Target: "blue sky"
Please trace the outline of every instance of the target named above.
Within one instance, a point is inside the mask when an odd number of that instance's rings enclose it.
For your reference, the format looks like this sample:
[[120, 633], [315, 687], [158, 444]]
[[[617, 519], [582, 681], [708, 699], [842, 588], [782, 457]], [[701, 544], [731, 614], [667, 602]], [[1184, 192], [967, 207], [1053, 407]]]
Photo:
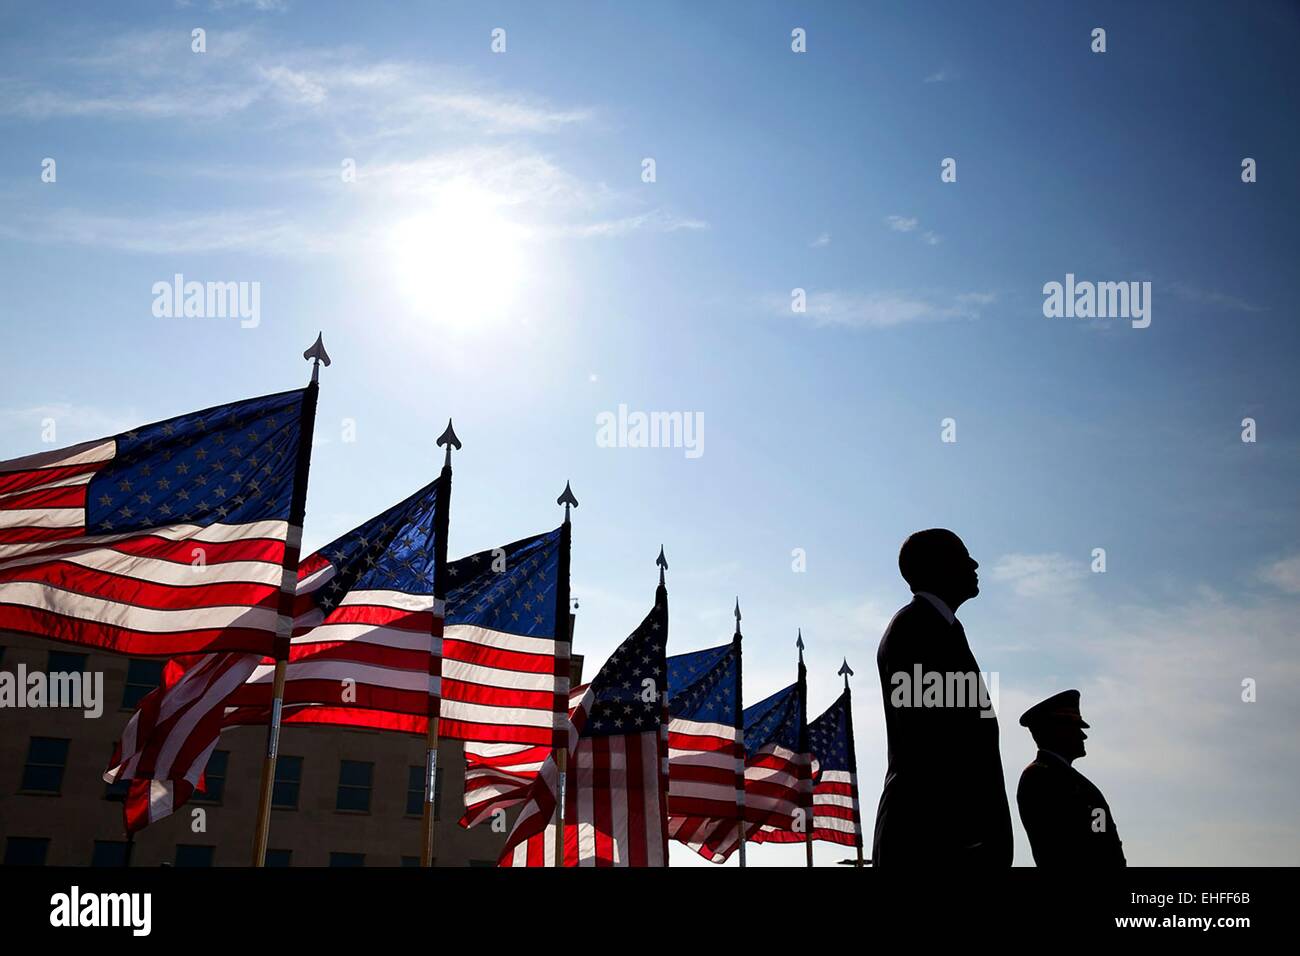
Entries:
[[[895, 568], [898, 543], [917, 527], [951, 526], [982, 563], [983, 594], [961, 611], [980, 665], [998, 673], [1009, 792], [1034, 749], [1015, 719], [1027, 704], [1064, 687], [1080, 687], [1094, 751], [1078, 765], [1107, 793], [1131, 863], [1297, 863], [1300, 562], [1295, 312], [1297, 7], [1263, 1], [1238, 10], [1199, 4], [564, 4], [192, 3], [6, 5], [0, 12], [1, 459], [40, 450], [46, 418], [64, 444], [306, 380], [300, 353], [321, 329], [336, 364], [324, 371], [308, 513], [308, 544], [321, 544], [425, 483], [441, 461], [432, 444], [450, 415], [465, 446], [456, 458], [451, 553], [466, 553], [558, 524], [554, 499], [570, 479], [577, 497], [572, 587], [581, 604], [574, 647], [595, 667], [650, 606], [660, 543], [670, 559], [671, 651], [725, 642], [737, 593], [745, 615], [747, 699], [755, 701], [794, 679], [794, 629], [804, 628], [814, 714], [834, 700], [841, 657], [853, 664], [863, 816], [870, 827], [885, 762], [874, 651], [885, 622], [908, 596]], [[1043, 317], [1043, 284], [1065, 278], [1151, 282], [1152, 324]], [[179, 273], [192, 280], [260, 283], [260, 320], [154, 317], [152, 285]], [[618, 408], [702, 414], [704, 451], [598, 447], [595, 416]], [[750, 863], [801, 863], [800, 848], [755, 847]], [[1258, 183], [1240, 181], [1242, 157], [1258, 161]], [[1242, 679], [1258, 680], [1258, 702], [1240, 701]], [[1107, 549], [1107, 573], [1088, 570], [1095, 547]], [[1090, 52], [1090, 31], [1106, 28], [1107, 52]], [[1239, 440], [1245, 416], [1257, 419], [1258, 442]], [[940, 442], [941, 419], [956, 420], [957, 442]], [[793, 28], [807, 30], [807, 53], [790, 51]], [[957, 160], [957, 182], [939, 181], [944, 158]], [[807, 313], [791, 313], [794, 288], [807, 291]], [[206, 30], [206, 53], [191, 52], [192, 29]], [[56, 160], [57, 181], [41, 182], [44, 158]], [[506, 52], [491, 52], [493, 29], [505, 29]], [[1031, 860], [1017, 820], [1017, 862]]]

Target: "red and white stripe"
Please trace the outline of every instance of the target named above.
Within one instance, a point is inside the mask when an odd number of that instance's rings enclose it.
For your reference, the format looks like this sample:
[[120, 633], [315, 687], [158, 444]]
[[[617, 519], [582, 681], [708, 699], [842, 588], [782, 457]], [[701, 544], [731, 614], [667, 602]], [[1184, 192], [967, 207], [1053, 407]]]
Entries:
[[[538, 773], [526, 790], [526, 801], [508, 837], [499, 861], [501, 867], [514, 867], [556, 866], [556, 831], [554, 820], [560, 774], [554, 750], [544, 761]], [[572, 690], [566, 726], [566, 759], [570, 759], [579, 742], [579, 736], [594, 697], [589, 685], [582, 685]], [[510, 794], [511, 804], [519, 802]]]
[[731, 725], [672, 718], [669, 727], [669, 764], [668, 835], [708, 858], [713, 856], [702, 840], [725, 820], [736, 828], [744, 798], [742, 783], [744, 770], [743, 745], [740, 731]]
[[[552, 752], [551, 746], [466, 742], [464, 749], [466, 764], [464, 795], [466, 810], [459, 824], [471, 828], [499, 811], [523, 803], [530, 798], [533, 784], [543, 772]], [[566, 735], [573, 735], [572, 722], [576, 719], [585, 721], [585, 710], [577, 717], [589, 685], [583, 684], [570, 693], [565, 726]], [[570, 744], [577, 743], [574, 736]]]
[[116, 454], [116, 440], [108, 439], [0, 463], [0, 628], [127, 654], [164, 656], [232, 650], [269, 652], [276, 632], [286, 550], [297, 547], [301, 532], [281, 519], [205, 526], [178, 523], [133, 533], [90, 535], [85, 532], [87, 484]]
[[[823, 771], [814, 784], [812, 798], [813, 813], [812, 838], [848, 846], [861, 846], [860, 813], [856, 775], [846, 771]], [[751, 839], [756, 842], [792, 843], [805, 841], [806, 835], [764, 825]]]
[[[438, 685], [436, 662], [444, 603], [430, 596], [371, 590], [351, 592], [325, 617], [310, 596], [333, 577], [317, 553], [302, 563], [288, 666], [282, 723], [314, 722], [298, 718], [307, 712], [318, 718], [326, 708], [303, 702], [311, 699], [342, 702], [332, 723], [350, 723], [346, 715], [386, 714], [366, 707], [400, 707], [423, 724], [429, 711], [436, 712]], [[104, 779], [132, 779], [126, 810], [129, 828], [135, 818], [143, 827], [179, 807], [189, 798], [225, 725], [269, 723], [274, 661], [259, 654], [232, 653], [199, 657], [180, 678], [147, 694], [130, 723], [114, 762]]]
[[[570, 724], [564, 832], [564, 867], [642, 867], [667, 865], [666, 833], [664, 829], [666, 790], [664, 785], [668, 770], [667, 720], [660, 730], [628, 735], [580, 737], [580, 729], [585, 722], [589, 698], [585, 697], [574, 710]], [[554, 819], [559, 774], [554, 757], [549, 757], [531, 788], [530, 797], [507, 840], [498, 865], [507, 867], [554, 866], [556, 837]]]
[[[794, 832], [796, 820], [806, 817], [811, 798], [812, 780], [817, 771], [816, 761], [808, 754], [798, 754], [773, 742], [761, 748], [746, 759], [744, 794], [744, 813], [747, 839], [751, 840], [764, 826], [773, 830]], [[701, 828], [695, 836], [701, 855], [716, 862], [724, 862], [739, 845], [739, 830], [733, 818], [715, 821]]]
[[134, 832], [166, 816], [184, 804], [199, 784], [208, 760], [219, 739], [224, 699], [245, 680], [259, 659], [259, 655], [239, 654], [204, 655], [193, 661], [170, 661], [163, 685], [147, 695], [129, 721], [104, 779], [107, 783], [130, 780], [124, 810], [127, 832]]
[[[305, 560], [300, 569], [284, 696], [284, 723], [319, 721], [298, 720], [304, 704], [337, 707], [340, 713], [355, 710], [425, 718], [432, 698], [439, 697], [441, 680], [429, 662], [440, 654], [444, 604], [433, 596], [374, 589], [349, 591], [326, 616], [314, 597], [335, 577], [336, 568], [318, 553]], [[269, 658], [262, 660], [229, 699], [226, 724], [266, 723], [269, 719], [275, 661]]]
[[447, 624], [442, 649], [441, 735], [466, 741], [510, 743], [543, 746], [547, 751], [563, 738], [565, 723], [565, 704], [569, 697], [570, 669], [570, 641], [516, 635], [477, 625]]
[[460, 826], [473, 827], [498, 812], [527, 800], [529, 788], [540, 772], [551, 753], [550, 746], [467, 742], [464, 748], [466, 767], [464, 781], [464, 799], [466, 810], [460, 821]]

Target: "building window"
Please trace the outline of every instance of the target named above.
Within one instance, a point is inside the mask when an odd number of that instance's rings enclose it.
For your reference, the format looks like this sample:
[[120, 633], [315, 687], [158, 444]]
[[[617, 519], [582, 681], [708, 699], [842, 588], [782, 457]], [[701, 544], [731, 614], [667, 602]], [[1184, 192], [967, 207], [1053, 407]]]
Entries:
[[196, 845], [178, 844], [176, 849], [175, 866], [180, 867], [209, 867], [213, 866], [214, 847], [210, 845]]
[[229, 751], [215, 750], [211, 755], [203, 775], [203, 788], [195, 791], [192, 797], [193, 802], [202, 803], [219, 804], [222, 799], [227, 771]]
[[47, 669], [48, 673], [84, 673], [88, 655], [80, 653], [57, 651], [49, 651]]
[[37, 837], [12, 837], [7, 838], [4, 857], [4, 866], [45, 866], [49, 842], [49, 838]]
[[290, 867], [292, 850], [287, 849], [267, 849], [265, 855], [265, 867]]
[[277, 758], [272, 799], [272, 808], [296, 810], [299, 804], [299, 795], [302, 776], [303, 760], [302, 756], [292, 756], [282, 755]]
[[98, 841], [94, 841], [91, 865], [93, 867], [123, 867], [128, 865], [128, 844], [124, 841]]
[[128, 663], [128, 668], [121, 706], [123, 710], [134, 710], [142, 698], [161, 685], [163, 673], [164, 662], [144, 659], [131, 659]]
[[419, 857], [402, 855], [400, 858], [400, 864], [402, 868], [411, 867], [419, 867], [420, 863]]
[[39, 737], [32, 737], [30, 741], [28, 755], [22, 778], [21, 791], [29, 793], [60, 794], [66, 764], [69, 745], [69, 739]]
[[373, 763], [369, 762], [342, 760], [340, 764], [339, 782], [336, 803], [336, 810], [354, 812], [369, 812], [373, 773]]
[[331, 852], [329, 858], [329, 867], [360, 867], [364, 866], [364, 853]]
[[[422, 816], [423, 812], [424, 789], [425, 783], [425, 766], [409, 766], [408, 779], [406, 812], [407, 816]], [[436, 775], [433, 806], [433, 820], [440, 821], [440, 811], [443, 782], [446, 772], [444, 770]]]

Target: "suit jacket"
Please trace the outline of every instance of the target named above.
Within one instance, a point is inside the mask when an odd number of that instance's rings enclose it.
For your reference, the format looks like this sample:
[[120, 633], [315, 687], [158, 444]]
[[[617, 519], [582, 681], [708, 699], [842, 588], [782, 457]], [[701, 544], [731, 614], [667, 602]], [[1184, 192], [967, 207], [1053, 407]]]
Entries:
[[1017, 792], [1017, 801], [1022, 822], [1028, 835], [1036, 864], [1040, 867], [1098, 868], [1127, 866], [1122, 846], [1110, 809], [1098, 788], [1059, 756], [1040, 750], [1036, 758], [1022, 773]]
[[[938, 862], [961, 866], [1010, 866], [1013, 853], [1011, 822], [1000, 755], [998, 723], [990, 708], [984, 717], [977, 699], [960, 706], [900, 706], [901, 687], [911, 690], [919, 666], [921, 674], [936, 673], [946, 682], [950, 675], [971, 675], [983, 689], [982, 678], [960, 622], [949, 623], [936, 607], [919, 595], [892, 618], [878, 648], [877, 662], [882, 688], [888, 744], [888, 766], [875, 824], [873, 862], [876, 866], [931, 866]], [[907, 685], [896, 684], [895, 674], [907, 674]]]

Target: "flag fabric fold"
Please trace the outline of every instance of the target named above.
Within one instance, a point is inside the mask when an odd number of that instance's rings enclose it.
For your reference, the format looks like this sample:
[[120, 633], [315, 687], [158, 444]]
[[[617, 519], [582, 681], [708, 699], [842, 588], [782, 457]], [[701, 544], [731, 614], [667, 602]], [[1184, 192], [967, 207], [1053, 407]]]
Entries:
[[[443, 603], [435, 598], [437, 510], [445, 501], [439, 479], [301, 561], [285, 687], [286, 715], [314, 700], [337, 700], [343, 709], [386, 708], [423, 717], [438, 700], [439, 678], [435, 664], [440, 653]], [[132, 716], [105, 777], [107, 782], [130, 781], [124, 814], [130, 831], [178, 810], [192, 794], [223, 727], [244, 723], [266, 723], [270, 713], [272, 660], [259, 654], [225, 653], [170, 662], [164, 684], [147, 695]]]
[[[568, 731], [563, 862], [565, 866], [622, 867], [666, 866], [668, 781], [667, 750], [667, 662], [665, 650], [668, 630], [667, 592], [660, 584], [654, 607], [636, 630], [621, 643], [575, 703]], [[553, 753], [543, 764], [502, 852], [500, 866], [546, 866], [555, 864], [554, 812], [560, 790], [558, 765]]]
[[141, 427], [110, 438], [0, 463], [0, 629], [131, 655], [166, 656], [227, 651], [271, 653], [275, 645], [281, 591], [294, 583], [283, 567], [295, 564], [302, 528], [294, 526], [293, 505], [303, 492], [299, 464], [309, 444], [316, 387], [310, 387], [218, 406]]
[[[809, 745], [819, 768], [812, 792], [812, 838], [848, 846], [861, 847], [863, 842], [852, 730], [851, 698], [847, 687], [837, 701], [808, 726]], [[802, 842], [806, 835], [764, 826], [750, 838], [755, 842]]]
[[[818, 770], [806, 744], [803, 681], [798, 681], [744, 710], [745, 771], [744, 778], [744, 813], [746, 840], [766, 826], [775, 830], [796, 832], [796, 821], [805, 821], [811, 800], [812, 778]], [[734, 818], [714, 820], [698, 829], [689, 845], [707, 859], [717, 863], [725, 862], [739, 845], [740, 834]]]
[[[424, 718], [431, 699], [440, 696], [439, 673], [430, 673], [430, 661], [440, 658], [444, 606], [434, 597], [439, 500], [442, 480], [438, 479], [304, 559], [299, 568], [292, 637], [285, 674], [283, 722], [292, 723], [302, 708], [316, 705]], [[270, 719], [274, 660], [264, 658], [226, 701], [225, 725], [264, 724]]]
[[734, 643], [668, 658], [669, 728], [669, 763], [668, 836], [700, 852], [706, 850], [699, 837], [729, 822], [732, 827], [738, 827], [743, 798], [743, 740], [736, 722], [740, 652]]

